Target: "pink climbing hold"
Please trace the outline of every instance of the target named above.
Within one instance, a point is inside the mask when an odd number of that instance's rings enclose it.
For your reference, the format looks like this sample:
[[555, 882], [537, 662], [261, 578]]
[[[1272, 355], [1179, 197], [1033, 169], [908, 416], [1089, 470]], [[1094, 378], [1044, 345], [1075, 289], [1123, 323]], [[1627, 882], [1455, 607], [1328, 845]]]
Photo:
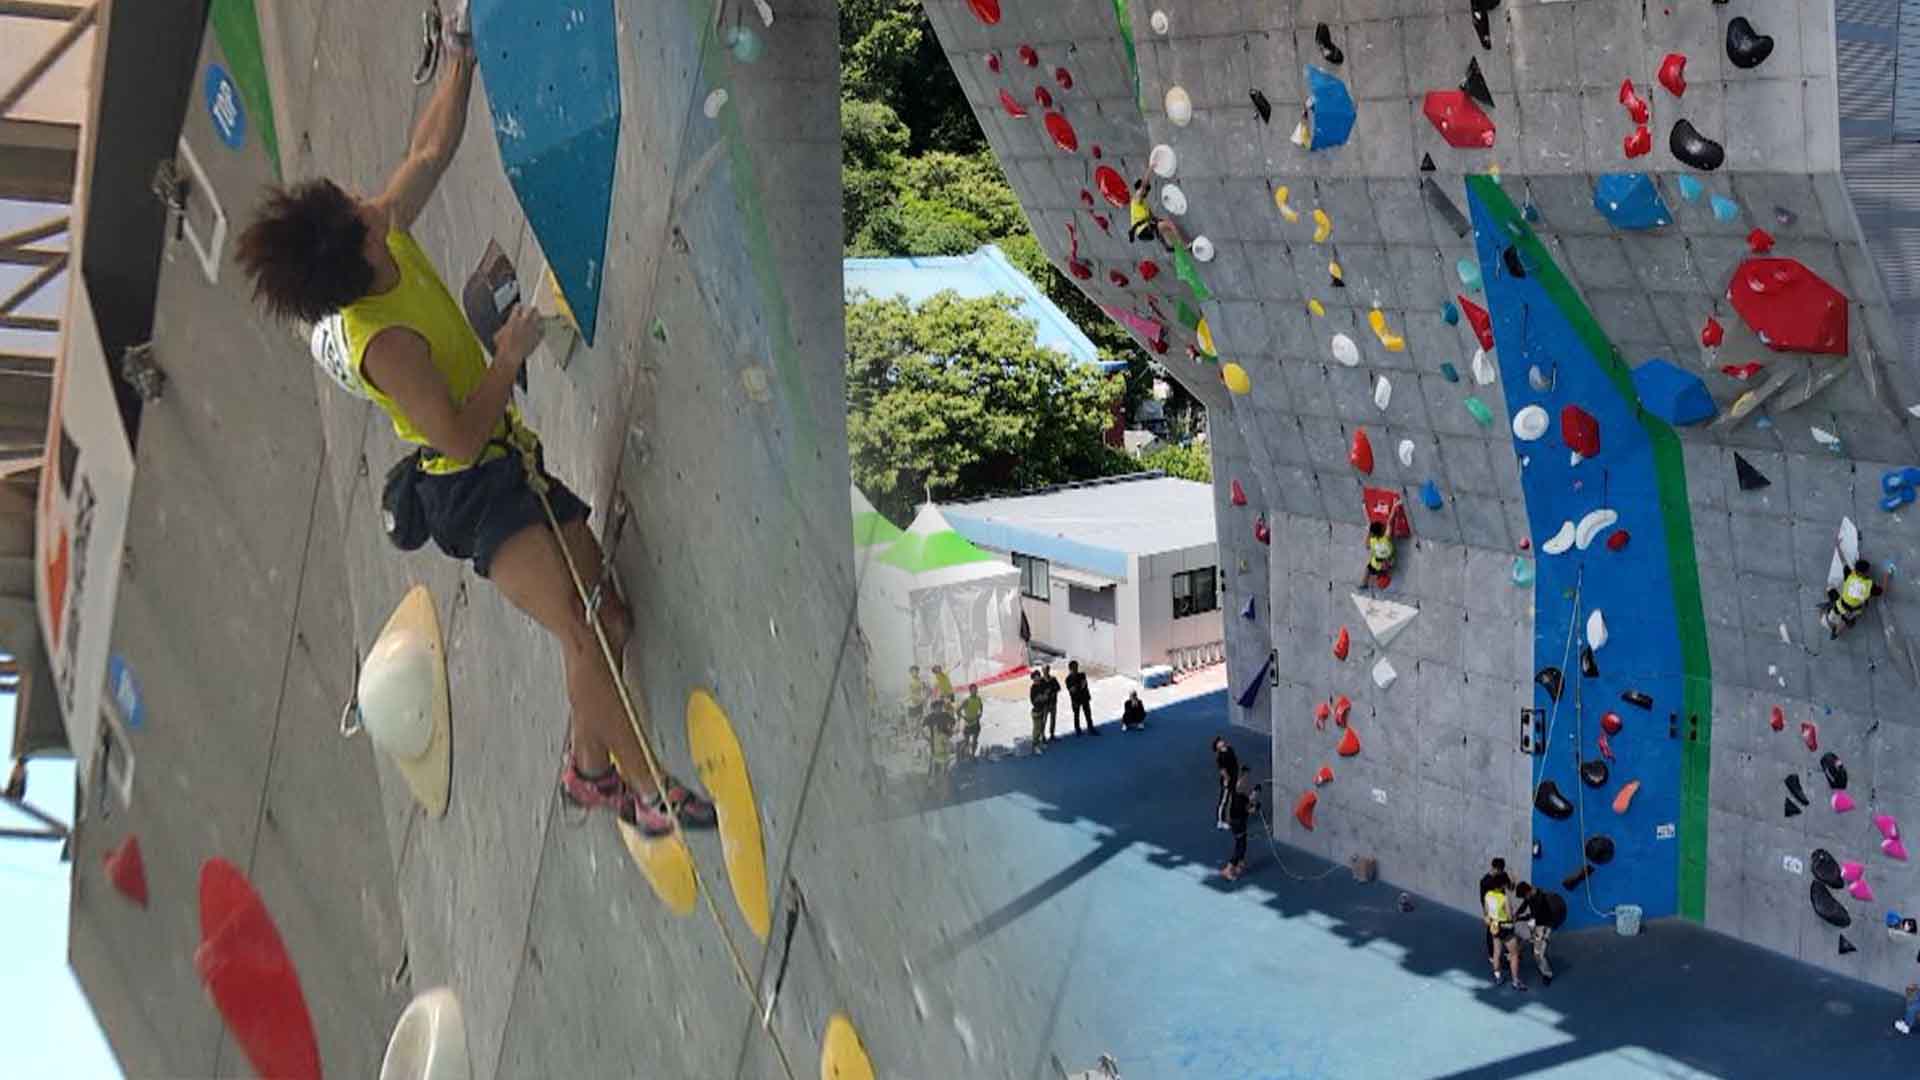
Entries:
[[1864, 873], [1865, 868], [1863, 864], [1849, 861], [1841, 864], [1841, 874], [1843, 881], [1850, 883], [1860, 880]]
[[1709, 348], [1719, 347], [1724, 338], [1724, 328], [1713, 316], [1709, 315], [1706, 320], [1700, 333], [1700, 340], [1703, 346]]
[[1457, 293], [1456, 297], [1465, 316], [1473, 330], [1482, 349], [1492, 350], [1495, 346], [1488, 311]]
[[1658, 70], [1658, 82], [1675, 97], [1683, 96], [1687, 86], [1684, 75], [1687, 59], [1683, 54], [1669, 53], [1664, 58]]
[[1371, 475], [1374, 467], [1374, 458], [1370, 441], [1364, 429], [1356, 429], [1352, 437], [1348, 458], [1351, 465], [1364, 474]]
[[1902, 841], [1897, 838], [1890, 838], [1882, 841], [1880, 846], [1882, 853], [1891, 858], [1901, 861], [1907, 861], [1907, 853]]
[[1848, 351], [1848, 300], [1841, 292], [1794, 258], [1748, 258], [1735, 270], [1727, 296], [1737, 312], [1768, 347], [1776, 351], [1845, 355]]
[[1645, 155], [1651, 151], [1652, 145], [1652, 134], [1646, 125], [1640, 125], [1623, 140], [1623, 151], [1625, 156], [1630, 159]]
[[1631, 120], [1637, 125], [1646, 125], [1650, 118], [1650, 109], [1647, 103], [1636, 93], [1631, 78], [1622, 81], [1618, 97], [1619, 102], [1626, 110]]
[[1230, 503], [1235, 506], [1247, 506], [1247, 497], [1238, 479], [1231, 479], [1230, 484]]
[[1463, 90], [1430, 91], [1424, 96], [1423, 113], [1448, 144], [1458, 149], [1491, 148], [1495, 142], [1495, 130], [1492, 120]]
[[1024, 118], [1028, 115], [1026, 108], [1022, 105], [1007, 90], [1003, 89], [999, 92], [999, 98], [1005, 112], [1010, 116], [1017, 119]]
[[1847, 890], [1855, 899], [1865, 902], [1872, 902], [1875, 898], [1873, 891], [1865, 880], [1861, 879], [1852, 883]]
[[1885, 839], [1897, 839], [1899, 835], [1899, 828], [1896, 820], [1890, 815], [1882, 813], [1873, 816], [1872, 823]]
[[1847, 813], [1855, 808], [1854, 800], [1843, 790], [1832, 792], [1831, 801], [1832, 809], [1837, 813]]
[[1615, 757], [1611, 748], [1610, 740], [1607, 734], [1603, 733], [1596, 737], [1596, 745], [1602, 757], [1608, 761], [1614, 761]]
[[1561, 432], [1565, 444], [1585, 458], [1593, 458], [1599, 455], [1601, 447], [1597, 420], [1579, 405], [1569, 404], [1563, 407], [1561, 415]]
[[1606, 547], [1611, 551], [1617, 552], [1625, 549], [1628, 545], [1630, 538], [1630, 531], [1623, 529], [1616, 529], [1609, 536], [1606, 542]]
[[1778, 732], [1784, 730], [1785, 722], [1785, 716], [1784, 711], [1780, 706], [1776, 705], [1771, 708], [1770, 726], [1773, 731]]

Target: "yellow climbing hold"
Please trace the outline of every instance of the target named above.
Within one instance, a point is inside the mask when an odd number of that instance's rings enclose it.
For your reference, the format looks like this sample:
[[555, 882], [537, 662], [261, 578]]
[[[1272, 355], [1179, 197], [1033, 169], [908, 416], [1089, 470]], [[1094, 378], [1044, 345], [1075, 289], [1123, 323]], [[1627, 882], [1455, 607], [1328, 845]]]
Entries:
[[1251, 388], [1251, 381], [1245, 370], [1236, 363], [1229, 362], [1222, 367], [1222, 378], [1229, 390], [1235, 394], [1243, 395], [1249, 393]]
[[1336, 261], [1329, 261], [1328, 268], [1330, 277], [1336, 284], [1344, 284], [1344, 274], [1340, 264]]
[[546, 294], [551, 297], [553, 308], [552, 315], [564, 319], [566, 324], [575, 334], [579, 333], [577, 320], [561, 289], [550, 264], [545, 271]]
[[1200, 351], [1208, 356], [1218, 356], [1209, 325], [1203, 316], [1199, 321], [1196, 330]]
[[1275, 189], [1274, 200], [1277, 207], [1289, 223], [1294, 223], [1299, 220], [1300, 214], [1288, 205], [1289, 187], [1282, 186]]
[[845, 1013], [835, 1013], [829, 1020], [823, 1038], [820, 1069], [821, 1080], [874, 1080], [876, 1074], [862, 1041]]
[[1368, 320], [1371, 327], [1383, 346], [1390, 352], [1404, 352], [1405, 344], [1403, 337], [1392, 333], [1388, 329], [1384, 314], [1381, 310], [1376, 308], [1369, 312]]
[[749, 928], [761, 942], [767, 941], [770, 929], [770, 911], [764, 849], [757, 810], [743, 752], [724, 710], [708, 690], [699, 687], [690, 694], [687, 706], [688, 745], [701, 781], [714, 800], [724, 859], [735, 900]]
[[1325, 309], [1321, 302], [1317, 299], [1309, 299], [1307, 305], [1309, 312], [1315, 316], [1325, 316]]
[[649, 838], [636, 828], [616, 818], [616, 822], [627, 850], [663, 904], [676, 915], [685, 916], [693, 911], [698, 893], [690, 853], [678, 835]]
[[1315, 224], [1315, 232], [1313, 236], [1313, 243], [1325, 243], [1331, 235], [1333, 227], [1330, 217], [1321, 209], [1316, 208], [1313, 212], [1313, 217]]

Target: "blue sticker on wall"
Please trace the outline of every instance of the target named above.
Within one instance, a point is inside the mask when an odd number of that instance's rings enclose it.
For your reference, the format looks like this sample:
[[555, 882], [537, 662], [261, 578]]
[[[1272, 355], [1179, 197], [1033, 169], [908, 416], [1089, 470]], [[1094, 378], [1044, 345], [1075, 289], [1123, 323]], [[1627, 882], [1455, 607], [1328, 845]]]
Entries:
[[204, 84], [206, 106], [214, 128], [223, 143], [230, 149], [239, 149], [245, 138], [245, 112], [238, 89], [224, 69], [215, 63], [208, 67]]
[[133, 670], [121, 655], [115, 653], [110, 656], [108, 676], [108, 690], [129, 730], [140, 730], [144, 723], [144, 705]]

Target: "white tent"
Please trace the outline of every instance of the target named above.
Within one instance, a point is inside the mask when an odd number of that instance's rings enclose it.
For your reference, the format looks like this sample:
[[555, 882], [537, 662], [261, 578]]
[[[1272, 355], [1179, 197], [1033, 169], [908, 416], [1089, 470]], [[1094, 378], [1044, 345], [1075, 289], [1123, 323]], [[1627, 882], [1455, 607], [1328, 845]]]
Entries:
[[1025, 662], [1019, 634], [1019, 570], [973, 545], [954, 530], [934, 505], [924, 505], [905, 534], [882, 552], [867, 550], [855, 554], [863, 573], [860, 606], [861, 627], [872, 651], [872, 679], [882, 700], [898, 700], [907, 696], [909, 667], [917, 664], [930, 680], [932, 665], [943, 666], [957, 688], [1004, 672]]

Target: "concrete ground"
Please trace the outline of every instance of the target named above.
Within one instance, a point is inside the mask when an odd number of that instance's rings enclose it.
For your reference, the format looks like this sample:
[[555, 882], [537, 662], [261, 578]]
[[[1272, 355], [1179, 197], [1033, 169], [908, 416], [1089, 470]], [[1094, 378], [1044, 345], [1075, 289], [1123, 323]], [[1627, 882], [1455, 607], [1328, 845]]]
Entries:
[[[1566, 934], [1554, 941], [1555, 984], [1542, 989], [1527, 957], [1528, 993], [1489, 984], [1476, 920], [1418, 897], [1413, 913], [1397, 911], [1398, 885], [1355, 883], [1348, 872], [1255, 834], [1248, 877], [1230, 884], [1217, 875], [1230, 841], [1212, 826], [1210, 737], [1225, 731], [1258, 774], [1269, 766], [1265, 740], [1228, 726], [1224, 692], [1155, 709], [1145, 733], [1112, 739], [1067, 741], [1056, 753], [984, 765], [959, 777], [955, 802], [912, 819], [930, 833], [1000, 837], [1006, 865], [996, 882], [998, 910], [941, 947], [941, 961], [1011, 938], [1052, 943], [1048, 952], [1029, 951], [1059, 995], [1036, 1020], [1070, 1069], [1112, 1052], [1126, 1078], [1387, 1077], [1763, 1077], [1809, 1072], [1852, 1077], [1920, 1076], [1920, 1039], [1905, 1041], [1889, 1028], [1899, 1009], [1895, 996], [1677, 921], [1650, 922], [1638, 938], [1622, 938], [1609, 929]], [[1282, 838], [1295, 831], [1290, 789], [1265, 798]]]

